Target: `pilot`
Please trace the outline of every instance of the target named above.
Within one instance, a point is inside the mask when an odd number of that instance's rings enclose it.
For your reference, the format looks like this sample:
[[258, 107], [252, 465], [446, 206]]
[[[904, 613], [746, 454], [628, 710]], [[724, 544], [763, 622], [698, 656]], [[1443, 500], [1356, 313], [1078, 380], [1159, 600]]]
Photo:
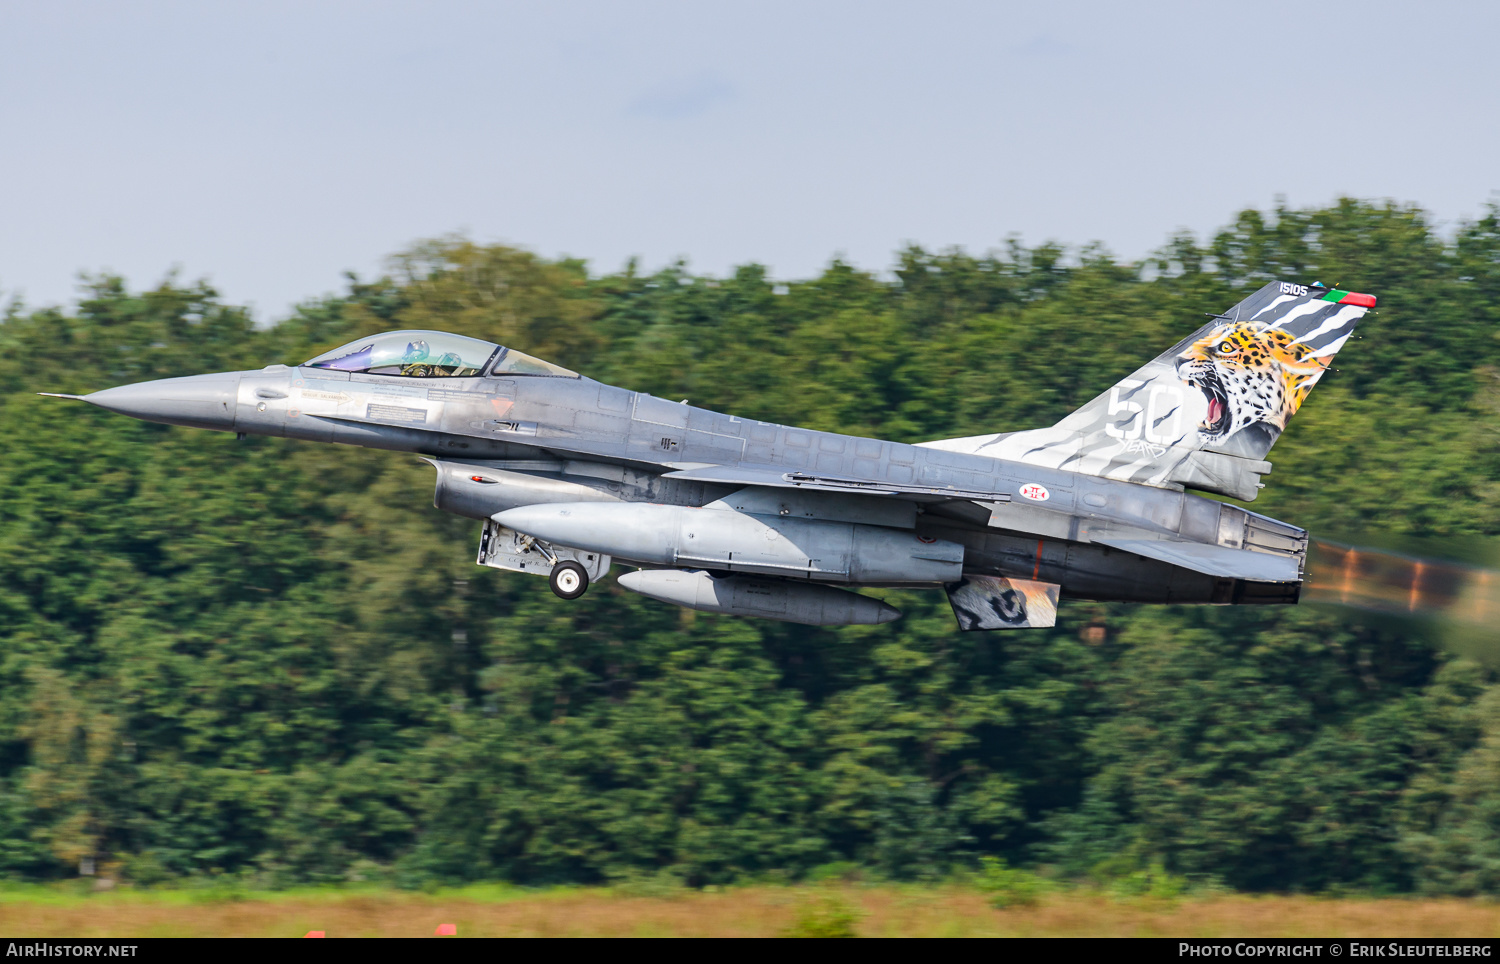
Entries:
[[425, 363], [430, 354], [429, 348], [425, 340], [417, 340], [408, 343], [401, 362], [401, 374], [405, 376], [418, 377], [423, 377], [439, 373], [434, 371], [434, 367]]

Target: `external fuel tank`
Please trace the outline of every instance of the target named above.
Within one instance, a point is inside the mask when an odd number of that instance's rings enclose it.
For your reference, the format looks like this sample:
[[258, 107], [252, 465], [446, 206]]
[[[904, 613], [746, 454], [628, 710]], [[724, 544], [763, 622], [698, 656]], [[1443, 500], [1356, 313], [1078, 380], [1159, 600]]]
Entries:
[[958, 543], [918, 536], [913, 530], [746, 513], [724, 508], [702, 508], [635, 503], [577, 503], [527, 505], [499, 512], [493, 518], [502, 525], [545, 541], [593, 551], [644, 564], [760, 574], [827, 582], [928, 585], [955, 582], [962, 577], [964, 548]]
[[705, 612], [758, 617], [810, 625], [831, 626], [860, 624], [869, 625], [892, 621], [901, 615], [899, 611], [879, 600], [827, 585], [741, 575], [715, 575], [699, 570], [642, 570], [623, 574], [616, 580], [621, 586], [654, 599]]

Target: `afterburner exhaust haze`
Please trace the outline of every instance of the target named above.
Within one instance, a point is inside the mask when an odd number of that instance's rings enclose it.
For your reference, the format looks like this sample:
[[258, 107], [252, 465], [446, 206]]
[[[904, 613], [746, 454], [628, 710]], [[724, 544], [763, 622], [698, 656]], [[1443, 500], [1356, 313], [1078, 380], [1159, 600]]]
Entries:
[[1344, 606], [1418, 620], [1436, 630], [1434, 641], [1457, 655], [1470, 657], [1493, 666], [1500, 666], [1500, 570], [1435, 558], [1423, 558], [1375, 548], [1346, 545], [1326, 540], [1311, 541], [1308, 568], [1302, 596], [1304, 602]]
[[1441, 560], [1416, 558], [1366, 547], [1350, 546], [1323, 540], [1312, 540], [1308, 578], [1303, 587], [1305, 601], [1335, 603], [1373, 611], [1417, 615], [1435, 615], [1476, 625], [1491, 625], [1500, 615], [1500, 574], [1494, 570]]

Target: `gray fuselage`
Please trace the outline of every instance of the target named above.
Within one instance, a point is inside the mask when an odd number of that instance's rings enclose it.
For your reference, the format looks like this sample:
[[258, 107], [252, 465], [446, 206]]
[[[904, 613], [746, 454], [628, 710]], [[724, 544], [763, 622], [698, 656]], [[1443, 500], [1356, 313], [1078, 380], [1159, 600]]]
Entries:
[[[767, 479], [788, 488], [782, 514], [912, 529], [919, 538], [961, 544], [964, 572], [1056, 582], [1072, 598], [1185, 603], [1295, 602], [1299, 582], [1253, 582], [1211, 575], [1100, 544], [1103, 539], [1184, 542], [1277, 554], [1295, 559], [1299, 578], [1306, 539], [1298, 528], [1172, 487], [1156, 487], [998, 459], [748, 420], [603, 384], [585, 377], [532, 376], [411, 378], [304, 367], [272, 366], [262, 370], [161, 380], [97, 392], [87, 400], [123, 414], [180, 425], [418, 453], [438, 468], [437, 506], [479, 520], [525, 504], [603, 501], [705, 507]], [[873, 583], [850, 576], [849, 584], [902, 584], [891, 579]]]

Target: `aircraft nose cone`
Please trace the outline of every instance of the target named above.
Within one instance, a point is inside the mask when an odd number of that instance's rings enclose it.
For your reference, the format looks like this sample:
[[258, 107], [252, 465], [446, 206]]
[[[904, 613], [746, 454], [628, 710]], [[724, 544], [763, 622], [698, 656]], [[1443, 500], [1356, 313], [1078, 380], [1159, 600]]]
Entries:
[[155, 380], [107, 389], [83, 396], [83, 400], [110, 411], [144, 420], [197, 428], [233, 430], [240, 372], [229, 372]]

